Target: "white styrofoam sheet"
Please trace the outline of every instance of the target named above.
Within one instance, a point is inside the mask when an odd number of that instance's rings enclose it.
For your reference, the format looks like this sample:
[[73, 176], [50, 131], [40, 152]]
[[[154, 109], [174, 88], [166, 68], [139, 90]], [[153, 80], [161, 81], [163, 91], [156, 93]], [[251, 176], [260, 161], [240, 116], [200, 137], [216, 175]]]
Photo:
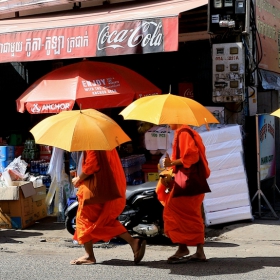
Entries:
[[234, 139], [236, 140], [225, 141], [227, 142], [218, 143], [206, 146], [206, 155], [207, 159], [218, 156], [220, 156], [228, 154], [228, 155], [234, 153], [239, 152], [243, 152], [243, 148], [242, 141], [241, 139]]
[[243, 193], [247, 193], [249, 192], [248, 188], [248, 184], [246, 178], [241, 178], [243, 179], [239, 179], [230, 181], [225, 181], [218, 183], [209, 185], [211, 190], [211, 192], [205, 194], [205, 198], [204, 201], [208, 199], [216, 198], [220, 197], [233, 195]]
[[204, 211], [208, 213], [211, 212], [219, 211], [233, 208], [251, 205], [250, 201], [250, 197], [249, 197], [248, 192], [244, 193], [232, 195], [214, 198], [203, 200]]
[[145, 148], [148, 150], [159, 150], [157, 149], [163, 150], [161, 149], [166, 150], [172, 147], [172, 143], [174, 136], [174, 131], [168, 129], [164, 126], [154, 126], [148, 130], [145, 134], [144, 136]]
[[200, 137], [201, 135], [204, 145], [206, 146], [224, 142], [238, 139], [242, 139], [241, 129], [241, 125], [229, 125], [219, 128], [215, 128], [209, 131], [201, 132], [200, 133]]
[[237, 153], [228, 154], [207, 159], [208, 163], [208, 165], [211, 171], [217, 170], [226, 169], [233, 167], [242, 166], [244, 165], [243, 157], [243, 153], [241, 152], [235, 152]]
[[216, 184], [218, 183], [231, 181], [239, 179], [247, 179], [247, 176], [243, 165], [241, 165], [239, 166], [233, 167], [225, 169], [217, 170], [211, 170], [211, 172], [210, 176], [207, 180], [207, 181], [209, 185]]
[[209, 226], [217, 224], [221, 224], [231, 222], [243, 220], [249, 220], [247, 219], [253, 220], [253, 218], [251, 210], [251, 206], [244, 206], [242, 207], [234, 208], [225, 210], [207, 213], [205, 213], [205, 226]]

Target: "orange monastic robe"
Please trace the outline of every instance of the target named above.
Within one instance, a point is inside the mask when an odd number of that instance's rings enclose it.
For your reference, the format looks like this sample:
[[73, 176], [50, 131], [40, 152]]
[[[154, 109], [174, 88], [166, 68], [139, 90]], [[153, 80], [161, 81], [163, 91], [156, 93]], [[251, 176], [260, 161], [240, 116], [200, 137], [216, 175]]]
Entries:
[[[76, 230], [73, 239], [78, 241], [80, 245], [90, 241], [95, 243], [101, 240], [108, 241], [114, 237], [126, 232], [126, 228], [116, 219], [122, 212], [125, 206], [126, 200], [126, 178], [117, 152], [115, 149], [111, 151], [106, 151], [106, 155], [113, 170], [113, 174], [108, 174], [108, 176], [113, 176], [116, 181], [122, 197], [117, 199], [106, 202], [102, 204], [94, 204], [82, 206], [82, 203], [79, 203], [76, 218]], [[99, 170], [99, 164], [94, 151], [87, 151], [84, 153], [85, 159], [82, 168], [82, 172], [89, 175]], [[83, 194], [79, 189], [77, 193], [78, 200], [82, 202]]]
[[[159, 183], [157, 187], [157, 191], [158, 197], [164, 206], [164, 210], [163, 214], [165, 234], [171, 239], [173, 243], [178, 243], [185, 244], [189, 246], [195, 246], [198, 244], [204, 244], [204, 222], [202, 217], [201, 206], [204, 198], [204, 194], [190, 196], [172, 197], [172, 189], [169, 194], [165, 194], [165, 187]], [[208, 167], [208, 163], [205, 156], [205, 150], [201, 152], [196, 145], [192, 137], [188, 132], [184, 131], [180, 133], [179, 139], [180, 155], [177, 155], [176, 147], [178, 140], [178, 133], [187, 126], [184, 125], [175, 131], [172, 155], [172, 160], [180, 158], [184, 166], [188, 168], [199, 160], [199, 153], [207, 171], [206, 178], [210, 176], [210, 171]]]

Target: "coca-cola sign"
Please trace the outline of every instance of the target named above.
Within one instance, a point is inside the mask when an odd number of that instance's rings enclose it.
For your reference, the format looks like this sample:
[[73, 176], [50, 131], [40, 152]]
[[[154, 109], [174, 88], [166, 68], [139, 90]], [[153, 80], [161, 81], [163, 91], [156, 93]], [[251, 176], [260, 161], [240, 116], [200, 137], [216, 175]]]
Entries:
[[179, 86], [179, 95], [185, 97], [193, 99], [194, 98], [193, 87], [193, 83], [185, 82], [181, 82], [183, 83], [179, 83], [178, 88]]
[[3, 62], [48, 60], [85, 57], [108, 56], [165, 52], [177, 51], [178, 47], [178, 17], [170, 17], [168, 18], [129, 21], [81, 26], [76, 26], [61, 28], [50, 29], [36, 30], [0, 34], [0, 61]]
[[161, 19], [154, 19], [149, 21], [144, 20], [140, 20], [131, 22], [127, 22], [111, 24], [104, 24], [100, 25], [97, 42], [97, 56], [102, 56], [116, 52], [120, 55], [121, 54], [143, 53], [158, 52], [164, 52], [163, 41], [163, 27]]

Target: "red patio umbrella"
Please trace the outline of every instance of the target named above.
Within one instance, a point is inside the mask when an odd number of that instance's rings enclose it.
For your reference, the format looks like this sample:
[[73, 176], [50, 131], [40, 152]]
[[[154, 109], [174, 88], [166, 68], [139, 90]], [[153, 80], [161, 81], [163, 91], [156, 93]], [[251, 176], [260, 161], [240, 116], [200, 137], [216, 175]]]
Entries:
[[88, 108], [98, 109], [118, 107], [123, 107], [128, 105], [134, 100], [144, 96], [150, 95], [161, 94], [161, 90], [154, 85], [148, 80], [136, 72], [126, 67], [110, 63], [89, 61], [84, 59], [83, 61], [59, 68], [50, 72], [39, 79], [28, 88], [16, 101], [17, 107], [17, 111], [23, 113], [26, 109], [30, 114], [53, 113], [57, 113], [61, 111], [71, 110], [76, 102], [81, 109], [90, 109]]

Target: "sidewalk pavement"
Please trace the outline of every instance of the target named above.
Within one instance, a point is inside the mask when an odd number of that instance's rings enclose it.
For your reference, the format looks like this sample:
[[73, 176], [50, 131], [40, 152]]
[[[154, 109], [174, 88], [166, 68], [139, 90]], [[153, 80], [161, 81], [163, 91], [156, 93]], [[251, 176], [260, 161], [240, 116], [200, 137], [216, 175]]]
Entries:
[[[217, 241], [226, 240], [246, 242], [247, 241], [255, 242], [262, 241], [273, 241], [271, 240], [279, 241], [280, 246], [280, 220], [273, 217], [270, 213], [266, 213], [260, 218], [256, 218], [253, 220], [235, 221], [230, 223], [224, 224], [220, 224], [205, 228], [205, 232], [206, 242], [211, 241]], [[63, 222], [57, 222], [57, 217], [54, 215], [50, 215], [45, 218], [38, 221], [33, 225], [25, 229], [19, 230], [7, 230], [7, 234], [11, 234], [15, 231], [18, 232], [18, 237], [20, 232], [25, 233], [32, 232], [36, 232], [43, 237], [60, 238], [72, 240], [72, 235], [66, 230]], [[280, 213], [276, 212], [279, 218], [280, 217]]]
[[[242, 270], [240, 266], [246, 266], [246, 271], [251, 266], [262, 267], [280, 267], [280, 219], [275, 219], [264, 218], [251, 221], [240, 221], [225, 225], [221, 225], [205, 228], [206, 235], [205, 250], [206, 257], [215, 265], [223, 270], [225, 274], [229, 273], [221, 264], [234, 265], [234, 271]], [[48, 216], [28, 228], [21, 230], [0, 230], [0, 252], [12, 252], [22, 254], [55, 254], [64, 254], [65, 262], [84, 253], [81, 245], [73, 244], [72, 236], [65, 228], [64, 223], [57, 223], [57, 216]], [[98, 243], [94, 245], [94, 250], [98, 256], [100, 262], [113, 258], [120, 259], [130, 259], [128, 244], [120, 243], [113, 241], [109, 243]], [[159, 243], [152, 240], [147, 240], [147, 251], [145, 255], [145, 262], [152, 262], [161, 260], [165, 260], [173, 254], [176, 250], [176, 245], [172, 244]], [[195, 252], [195, 247], [189, 247], [191, 255]]]

